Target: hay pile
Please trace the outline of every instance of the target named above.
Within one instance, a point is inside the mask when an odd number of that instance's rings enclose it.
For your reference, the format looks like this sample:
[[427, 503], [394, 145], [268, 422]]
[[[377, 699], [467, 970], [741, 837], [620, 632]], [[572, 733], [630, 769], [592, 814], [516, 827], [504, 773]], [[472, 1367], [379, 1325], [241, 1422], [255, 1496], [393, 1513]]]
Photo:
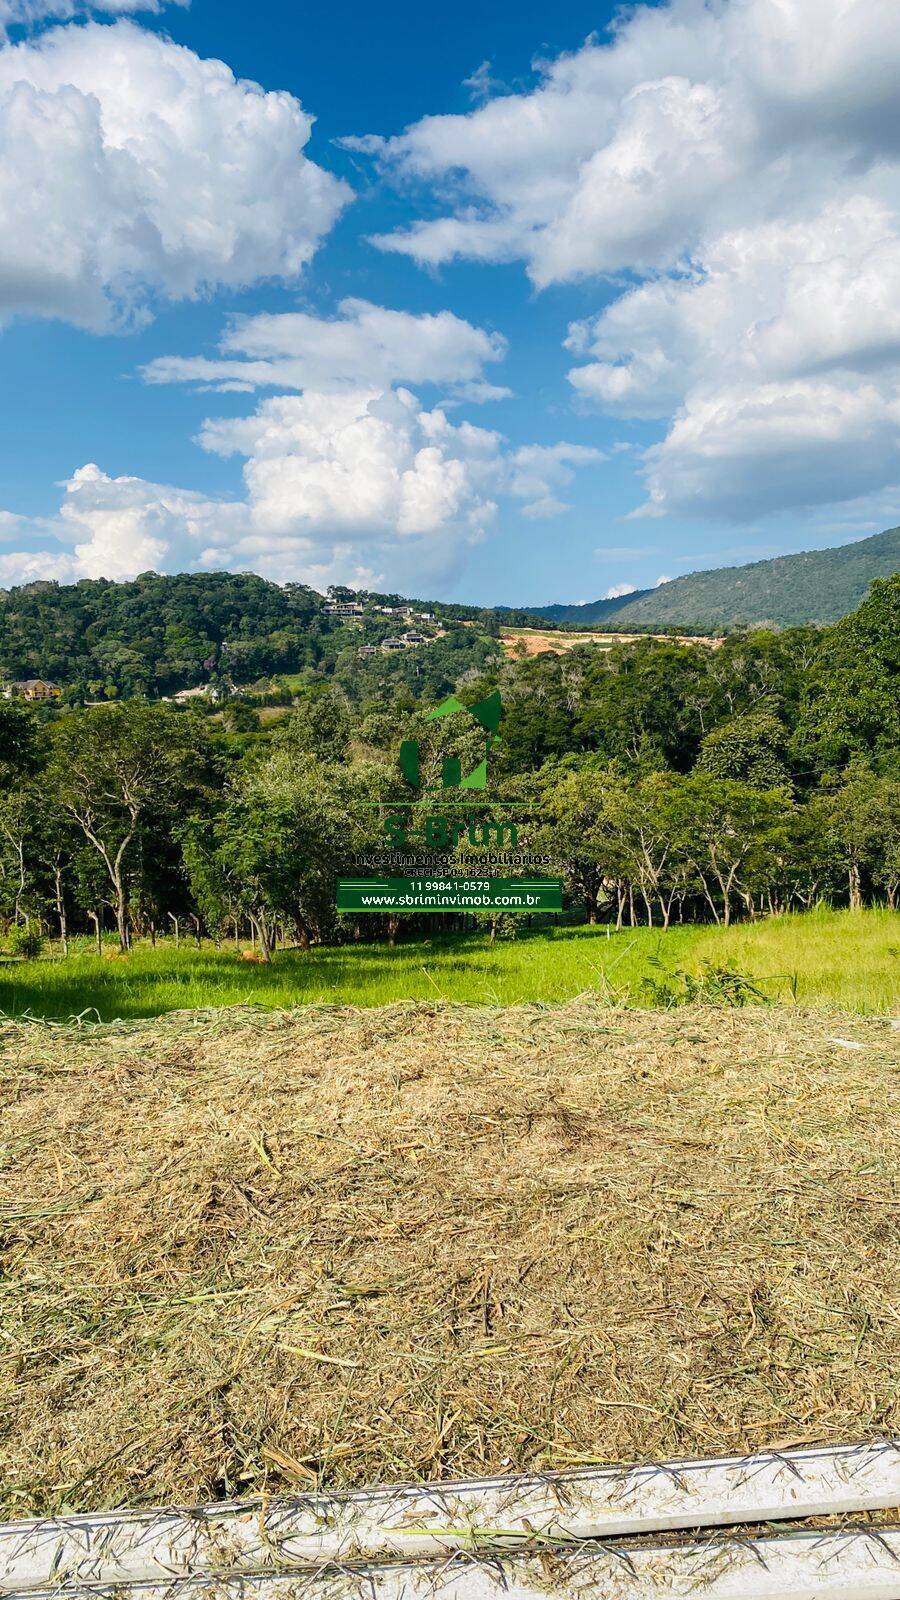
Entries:
[[900, 1432], [900, 1229], [898, 1038], [885, 1023], [765, 1009], [636, 1014], [581, 1003], [491, 1011], [419, 1005], [293, 1013], [222, 1012], [92, 1029], [0, 1024], [0, 1505], [5, 1515], [209, 1499], [267, 1489], [467, 1475], [487, 1469], [709, 1453]]

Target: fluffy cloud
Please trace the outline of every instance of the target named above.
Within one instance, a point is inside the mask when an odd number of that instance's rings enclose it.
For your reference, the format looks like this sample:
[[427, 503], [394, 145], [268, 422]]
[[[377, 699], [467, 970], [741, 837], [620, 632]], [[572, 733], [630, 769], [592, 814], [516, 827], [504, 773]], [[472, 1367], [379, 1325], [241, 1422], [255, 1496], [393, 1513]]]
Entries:
[[395, 383], [450, 385], [461, 400], [503, 398], [509, 391], [479, 382], [485, 364], [503, 359], [507, 342], [498, 334], [489, 334], [447, 311], [420, 315], [385, 308], [357, 299], [344, 299], [337, 317], [327, 318], [300, 312], [256, 315], [232, 319], [220, 344], [221, 357], [166, 357], [155, 360], [143, 372], [150, 383], [197, 382], [212, 386], [251, 388], [265, 386], [325, 392], [340, 388], [385, 387]]
[[528, 502], [523, 508], [523, 515], [533, 519], [543, 519], [555, 516], [570, 508], [551, 491], [571, 484], [576, 468], [605, 460], [603, 453], [593, 448], [565, 443], [550, 446], [532, 445], [521, 447], [512, 454], [508, 470], [509, 493], [518, 499]]
[[293, 96], [236, 79], [225, 63], [197, 58], [191, 51], [124, 21], [56, 29], [0, 50], [0, 217], [4, 244], [0, 266], [0, 315], [21, 312], [60, 317], [97, 330], [144, 315], [153, 296], [193, 297], [210, 285], [242, 286], [264, 277], [295, 278], [350, 197], [350, 189], [304, 156], [313, 121]]
[[135, 477], [110, 478], [92, 463], [76, 471], [66, 486], [66, 499], [60, 511], [61, 536], [73, 544], [73, 559], [81, 576], [123, 579], [151, 569], [177, 570], [184, 565], [206, 564], [207, 550], [240, 534], [245, 522], [244, 505], [211, 499], [192, 492], [150, 483]]
[[239, 537], [247, 524], [244, 503], [225, 501], [134, 477], [111, 478], [93, 463], [78, 469], [65, 485], [65, 497], [55, 519], [10, 518], [9, 540], [53, 539], [52, 548], [23, 549], [0, 557], [0, 581], [10, 585], [47, 577], [70, 583], [81, 577], [124, 579], [150, 569], [173, 571], [208, 563], [206, 553]]
[[[91, 464], [74, 473], [56, 521], [30, 531], [54, 536], [54, 551], [26, 551], [0, 558], [0, 581], [9, 584], [39, 576], [71, 580], [79, 576], [129, 577], [149, 568], [172, 571], [198, 567], [251, 569], [277, 579], [302, 579], [320, 587], [337, 580], [360, 584], [382, 582], [408, 587], [440, 579], [458, 567], [467, 546], [483, 538], [493, 523], [501, 496], [518, 502], [534, 497], [523, 509], [542, 516], [554, 485], [568, 481], [576, 467], [595, 459], [596, 453], [573, 445], [509, 448], [500, 434], [465, 423], [451, 424], [442, 408], [426, 410], [409, 390], [311, 392], [268, 399], [246, 417], [208, 420], [199, 442], [214, 454], [243, 456], [246, 499], [225, 501], [131, 477], [111, 478]], [[9, 519], [9, 538], [30, 532], [23, 519]]]
[[0, 587], [7, 588], [29, 584], [38, 581], [55, 581], [63, 583], [72, 583], [82, 576], [76, 561], [70, 556], [58, 551], [37, 550], [33, 551], [20, 551], [0, 556]]
[[0, 542], [8, 542], [17, 537], [24, 529], [28, 521], [10, 512], [0, 511]]
[[89, 12], [117, 15], [138, 12], [159, 14], [166, 3], [186, 5], [190, 0], [0, 0], [0, 38], [10, 29], [18, 27], [30, 29], [47, 20], [66, 21]]
[[[220, 345], [220, 357], [163, 357], [144, 370], [145, 380], [156, 383], [191, 381], [223, 389], [281, 386], [302, 391], [265, 400], [250, 415], [206, 421], [197, 440], [207, 452], [245, 458], [243, 523], [203, 554], [207, 563], [250, 566], [271, 576], [301, 576], [320, 585], [329, 581], [417, 583], [444, 577], [459, 564], [466, 546], [483, 538], [495, 519], [500, 497], [512, 500], [526, 517], [547, 517], [568, 509], [554, 492], [569, 483], [578, 468], [601, 459], [599, 451], [567, 443], [511, 448], [497, 432], [448, 419], [449, 406], [505, 397], [507, 390], [483, 381], [483, 368], [505, 355], [505, 341], [447, 312], [415, 315], [348, 298], [331, 319], [305, 313], [263, 314], [232, 320]], [[441, 385], [450, 403], [429, 408], [406, 387], [408, 383]]]
[[742, 520], [787, 508], [803, 508], [857, 498], [874, 486], [895, 482], [900, 441], [900, 390], [888, 395], [878, 386], [851, 381], [836, 383], [808, 380], [723, 391], [712, 396], [691, 398], [678, 412], [664, 441], [648, 453], [649, 500], [639, 514], [650, 515], [681, 511]]
[[647, 458], [648, 511], [741, 518], [877, 493], [896, 478], [900, 373], [900, 148], [893, 102], [900, 65], [900, 10], [859, 0], [675, 0], [626, 10], [608, 39], [544, 66], [533, 93], [499, 96], [466, 116], [427, 117], [395, 139], [354, 141], [406, 177], [443, 185], [451, 174], [460, 201], [453, 213], [375, 241], [430, 265], [461, 256], [488, 261], [522, 259], [536, 286], [628, 271], [641, 280], [594, 318], [570, 328], [568, 346], [580, 360], [569, 375], [579, 399], [614, 415], [666, 421], [666, 438]]
[[702, 262], [682, 274], [649, 281], [617, 299], [596, 319], [571, 326], [567, 346], [578, 355], [597, 358], [571, 372], [569, 378], [581, 395], [599, 402], [606, 411], [624, 416], [663, 417], [699, 390], [718, 391], [723, 383], [748, 385], [840, 371], [862, 374], [892, 369], [900, 356], [900, 238], [897, 215], [886, 198], [856, 195], [801, 222], [778, 222], [724, 234], [709, 243]]
[[827, 194], [835, 181], [847, 180], [847, 156], [868, 166], [898, 149], [893, 105], [900, 60], [900, 14], [895, 7], [874, 12], [869, 0], [730, 0], [729, 4], [674, 0], [667, 6], [640, 5], [625, 12], [606, 45], [591, 41], [580, 51], [542, 66], [540, 85], [531, 93], [501, 96], [468, 115], [426, 117], [395, 139], [362, 138], [344, 141], [411, 176], [432, 180], [461, 172], [470, 188], [455, 214], [377, 241], [432, 264], [462, 254], [480, 260], [524, 258], [539, 285], [599, 272], [669, 266], [707, 234], [754, 212], [760, 218]]
[[579, 395], [617, 416], [672, 417], [665, 440], [648, 453], [648, 515], [673, 511], [741, 519], [787, 508], [805, 508], [853, 498], [894, 482], [900, 435], [900, 249], [896, 215], [882, 198], [855, 196], [807, 221], [734, 231], [711, 242], [703, 265], [681, 276], [649, 282], [619, 298], [596, 319], [571, 328], [568, 348], [595, 359], [574, 368], [569, 376]]
[[275, 559], [284, 568], [299, 540], [306, 560], [315, 548], [319, 565], [331, 573], [351, 549], [369, 571], [389, 572], [397, 582], [413, 580], [417, 574], [444, 575], [456, 566], [467, 544], [479, 541], [492, 526], [500, 496], [524, 502], [525, 515], [545, 516], [554, 486], [570, 481], [575, 468], [598, 459], [598, 452], [567, 444], [509, 449], [499, 433], [464, 422], [452, 424], [442, 408], [426, 410], [409, 390], [312, 392], [267, 400], [250, 417], [207, 422], [199, 440], [204, 447], [220, 454], [243, 454], [252, 531], [237, 553], [255, 564]]
[[246, 457], [245, 477], [254, 532], [251, 554], [265, 558], [267, 541], [315, 540], [320, 543], [352, 541], [357, 544], [444, 534], [479, 537], [496, 512], [489, 490], [495, 482], [500, 436], [467, 423], [454, 428], [441, 410], [426, 411], [408, 390], [392, 392], [347, 392], [278, 397], [265, 402], [249, 417], [206, 422], [200, 438], [203, 447], [222, 455], [238, 453]]

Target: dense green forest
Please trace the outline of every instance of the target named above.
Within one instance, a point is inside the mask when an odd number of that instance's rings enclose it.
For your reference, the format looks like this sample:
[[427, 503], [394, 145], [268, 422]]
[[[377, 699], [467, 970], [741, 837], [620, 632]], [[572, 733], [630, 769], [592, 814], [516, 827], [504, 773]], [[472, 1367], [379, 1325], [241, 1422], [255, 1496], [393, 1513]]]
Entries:
[[[499, 689], [504, 709], [488, 800], [446, 850], [447, 871], [470, 870], [501, 839], [500, 822], [518, 816], [518, 849], [540, 853], [587, 916], [667, 926], [672, 920], [730, 921], [813, 904], [897, 903], [900, 867], [900, 582], [878, 581], [859, 610], [828, 629], [760, 630], [731, 637], [718, 647], [655, 638], [522, 660], [504, 658], [476, 628], [451, 629], [427, 649], [445, 651], [439, 674], [469, 706]], [[409, 669], [412, 652], [371, 659], [373, 677], [344, 684], [340, 658], [330, 678], [302, 679], [268, 715], [243, 694], [178, 706], [135, 697], [98, 705], [31, 708], [16, 698], [0, 700], [0, 923], [23, 952], [48, 929], [61, 937], [114, 922], [124, 949], [132, 937], [186, 917], [215, 936], [250, 927], [267, 958], [280, 935], [305, 943], [381, 934], [383, 918], [371, 917], [364, 927], [334, 911], [334, 878], [397, 835], [397, 805], [413, 862], [422, 849], [419, 822], [435, 798], [410, 790], [398, 766], [399, 743], [413, 735], [423, 743], [426, 777], [451, 750], [471, 766], [481, 732], [468, 718], [455, 746], [434, 742], [434, 685], [384, 675]]]
[[686, 575], [649, 590], [578, 606], [548, 606], [540, 612], [547, 620], [564, 624], [604, 624], [627, 631], [632, 628], [681, 629], [713, 634], [742, 626], [764, 625], [790, 627], [811, 623], [828, 624], [857, 608], [873, 581], [900, 572], [900, 528], [894, 528], [860, 541], [830, 549], [802, 552], [735, 567], [725, 567]]
[[68, 587], [38, 581], [0, 596], [0, 676], [13, 680], [42, 676], [84, 695], [100, 696], [109, 691], [153, 696], [231, 676], [242, 682], [275, 671], [293, 672], [318, 665], [327, 649], [328, 630], [318, 595], [301, 585], [277, 586], [251, 574], [163, 575], [148, 573], [129, 583], [87, 579]]
[[[164, 576], [150, 572], [124, 584], [97, 578], [68, 586], [42, 581], [0, 593], [0, 684], [42, 677], [62, 686], [67, 702], [137, 696], [157, 698], [202, 685], [226, 694], [264, 678], [304, 675], [311, 680], [338, 671], [347, 688], [359, 677], [362, 696], [377, 672], [358, 655], [361, 644], [379, 642], [408, 623], [382, 614], [376, 608], [410, 604], [397, 595], [363, 594], [333, 588], [327, 599], [302, 584], [277, 585], [253, 574], [211, 573]], [[418, 683], [425, 692], [438, 692], [453, 682], [465, 665], [481, 661], [484, 635], [497, 634], [501, 621], [523, 623], [536, 620], [527, 610], [497, 612], [470, 606], [415, 602], [430, 613], [428, 658], [379, 660], [377, 671], [386, 681]], [[329, 614], [327, 607], [343, 599], [358, 599], [366, 609], [358, 629]]]

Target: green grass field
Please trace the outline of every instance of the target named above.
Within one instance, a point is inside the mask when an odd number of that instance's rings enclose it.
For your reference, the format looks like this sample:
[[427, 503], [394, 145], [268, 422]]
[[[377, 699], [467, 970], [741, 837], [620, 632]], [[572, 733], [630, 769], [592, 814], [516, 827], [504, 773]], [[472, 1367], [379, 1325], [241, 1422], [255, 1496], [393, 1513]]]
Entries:
[[900, 916], [886, 911], [819, 911], [726, 929], [704, 926], [675, 927], [666, 933], [646, 928], [617, 932], [579, 927], [529, 933], [491, 947], [484, 935], [419, 940], [396, 946], [370, 945], [279, 952], [271, 967], [246, 963], [233, 948], [216, 949], [207, 941], [200, 950], [186, 944], [138, 945], [128, 959], [100, 959], [90, 944], [79, 942], [67, 961], [53, 954], [29, 963], [0, 957], [0, 1013], [66, 1019], [85, 1013], [104, 1021], [153, 1016], [174, 1010], [245, 1004], [286, 1007], [302, 1004], [382, 1005], [398, 1000], [442, 999], [473, 1004], [556, 1002], [591, 992], [615, 1002], [633, 1005], [667, 1004], [667, 989], [682, 998], [684, 980], [667, 981], [660, 968], [702, 976], [708, 963], [744, 972], [770, 999], [788, 1004], [832, 1006], [870, 1014], [889, 1014], [900, 1001]]

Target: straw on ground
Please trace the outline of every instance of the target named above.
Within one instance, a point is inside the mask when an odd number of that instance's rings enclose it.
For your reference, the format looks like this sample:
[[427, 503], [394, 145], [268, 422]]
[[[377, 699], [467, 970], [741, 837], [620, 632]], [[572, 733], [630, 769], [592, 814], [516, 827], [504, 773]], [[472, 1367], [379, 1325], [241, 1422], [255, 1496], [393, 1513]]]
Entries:
[[598, 1459], [641, 1460], [897, 1433], [900, 1424], [898, 1038], [887, 1022], [786, 1010], [627, 1012], [588, 1003], [475, 1010], [443, 1005], [197, 1014], [95, 1029], [12, 1023], [0, 1029], [2, 1283], [0, 1287], [0, 1502], [6, 1515], [214, 1498], [313, 1482], [331, 1486], [453, 1476]]

